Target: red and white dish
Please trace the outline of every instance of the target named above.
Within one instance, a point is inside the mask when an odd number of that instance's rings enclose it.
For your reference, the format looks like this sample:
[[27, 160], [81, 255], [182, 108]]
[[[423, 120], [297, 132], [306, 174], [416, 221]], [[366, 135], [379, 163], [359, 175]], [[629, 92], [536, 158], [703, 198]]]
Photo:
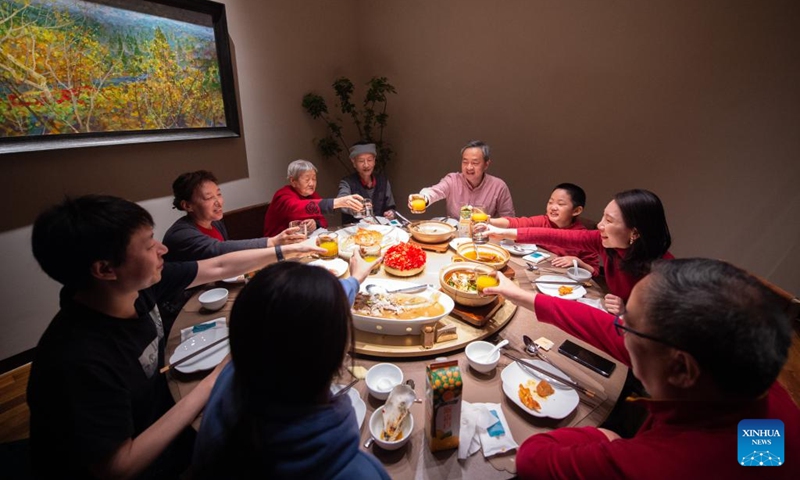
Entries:
[[400, 243], [387, 249], [384, 253], [384, 258], [383, 262], [384, 270], [388, 274], [400, 277], [408, 277], [416, 275], [420, 273], [424, 270], [427, 260], [427, 256], [423, 250], [419, 247], [410, 243]]

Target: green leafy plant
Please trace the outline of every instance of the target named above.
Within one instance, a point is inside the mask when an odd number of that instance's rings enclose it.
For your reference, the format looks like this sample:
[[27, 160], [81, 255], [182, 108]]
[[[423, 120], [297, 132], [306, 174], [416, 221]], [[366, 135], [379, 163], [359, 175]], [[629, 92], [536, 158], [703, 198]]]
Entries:
[[[337, 100], [335, 104], [341, 114], [351, 119], [357, 131], [359, 141], [375, 143], [377, 148], [376, 169], [381, 172], [390, 161], [393, 155], [392, 145], [383, 138], [388, 118], [387, 109], [387, 94], [396, 94], [396, 90], [388, 81], [386, 77], [374, 77], [366, 84], [368, 88], [360, 109], [352, 100], [355, 90], [354, 84], [346, 76], [335, 80], [332, 86]], [[312, 92], [303, 96], [302, 107], [313, 119], [321, 119], [327, 126], [327, 136], [314, 141], [325, 159], [335, 157], [348, 172], [354, 171], [349, 160], [349, 147], [357, 141], [347, 142], [344, 137], [342, 118], [331, 113], [324, 98], [320, 95]]]

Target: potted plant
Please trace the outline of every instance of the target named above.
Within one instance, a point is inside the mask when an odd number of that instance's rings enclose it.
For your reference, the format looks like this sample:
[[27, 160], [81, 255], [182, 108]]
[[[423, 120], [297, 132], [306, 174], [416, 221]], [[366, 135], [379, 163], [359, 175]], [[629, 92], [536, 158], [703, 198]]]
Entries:
[[[343, 116], [349, 116], [357, 130], [358, 140], [376, 144], [378, 154], [376, 160], [376, 169], [381, 172], [390, 161], [393, 153], [390, 143], [383, 138], [388, 116], [386, 112], [388, 102], [387, 95], [396, 93], [395, 89], [388, 81], [386, 77], [374, 77], [366, 84], [368, 88], [360, 109], [351, 101], [355, 88], [351, 80], [343, 76], [335, 80], [332, 86], [337, 100], [336, 105]], [[329, 111], [326, 101], [321, 95], [311, 92], [303, 96], [302, 107], [312, 118], [324, 121], [327, 128], [327, 136], [314, 141], [324, 158], [336, 157], [339, 162], [349, 173], [354, 172], [351, 163], [345, 159], [349, 158], [349, 147], [357, 141], [349, 142], [344, 139], [342, 118], [335, 116]]]

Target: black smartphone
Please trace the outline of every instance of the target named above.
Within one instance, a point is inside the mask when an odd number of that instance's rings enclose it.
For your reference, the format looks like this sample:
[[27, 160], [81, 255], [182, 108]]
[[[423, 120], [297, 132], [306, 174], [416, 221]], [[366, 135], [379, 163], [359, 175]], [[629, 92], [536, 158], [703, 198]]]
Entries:
[[558, 348], [558, 352], [579, 363], [584, 366], [605, 377], [609, 377], [617, 365], [612, 361], [605, 358], [569, 340], [565, 340]]

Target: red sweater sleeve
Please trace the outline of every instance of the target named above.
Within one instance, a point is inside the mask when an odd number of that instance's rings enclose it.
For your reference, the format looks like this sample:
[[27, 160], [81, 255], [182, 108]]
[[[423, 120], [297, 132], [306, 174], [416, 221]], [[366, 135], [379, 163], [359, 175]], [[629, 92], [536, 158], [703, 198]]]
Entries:
[[578, 302], [537, 294], [534, 300], [535, 313], [538, 320], [545, 323], [549, 323], [605, 352], [626, 365], [630, 366], [630, 356], [624, 345], [624, 338], [617, 334], [613, 322], [614, 316], [601, 310]]
[[593, 230], [555, 229], [549, 228], [532, 228], [517, 228], [517, 241], [521, 243], [536, 243], [558, 245], [566, 248], [591, 251], [599, 254], [604, 250], [599, 230]]
[[536, 215], [538, 216], [524, 217], [505, 217], [509, 222], [509, 228], [528, 228], [535, 227], [546, 228], [550, 226], [549, 221], [545, 215]]
[[619, 478], [620, 472], [615, 467], [606, 450], [611, 443], [597, 428], [589, 427], [580, 428], [562, 428], [546, 433], [536, 434], [525, 440], [519, 448], [516, 457], [517, 474], [522, 479], [581, 478]]

